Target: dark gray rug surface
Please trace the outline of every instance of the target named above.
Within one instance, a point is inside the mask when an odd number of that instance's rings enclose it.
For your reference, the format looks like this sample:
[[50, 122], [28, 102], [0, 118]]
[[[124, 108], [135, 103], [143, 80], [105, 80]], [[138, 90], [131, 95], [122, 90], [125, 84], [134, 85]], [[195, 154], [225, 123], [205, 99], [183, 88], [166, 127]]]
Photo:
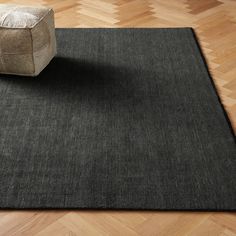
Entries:
[[0, 75], [0, 208], [78, 208], [192, 210], [236, 210], [236, 151], [235, 138], [217, 96], [192, 30], [188, 28], [181, 29], [57, 29], [58, 55], [38, 78], [28, 78], [13, 76]]

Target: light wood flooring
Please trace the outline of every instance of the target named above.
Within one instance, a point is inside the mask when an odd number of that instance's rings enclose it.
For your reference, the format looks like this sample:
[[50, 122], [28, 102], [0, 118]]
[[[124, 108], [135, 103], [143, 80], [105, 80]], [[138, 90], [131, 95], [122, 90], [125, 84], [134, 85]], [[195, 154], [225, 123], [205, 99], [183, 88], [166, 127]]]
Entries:
[[[35, 1], [31, 0], [0, 0], [0, 3], [14, 3], [51, 6], [55, 11], [56, 27], [193, 27], [197, 34], [222, 102], [227, 112], [236, 133], [236, 0], [39, 0]], [[192, 212], [124, 211], [0, 211], [0, 235], [27, 235], [31, 236], [35, 235], [42, 236], [79, 235], [83, 236], [92, 235], [120, 235], [125, 236], [134, 235], [138, 236], [165, 235], [214, 236], [218, 235], [225, 236], [231, 236], [236, 235], [236, 213], [226, 212], [222, 213], [208, 212]]]

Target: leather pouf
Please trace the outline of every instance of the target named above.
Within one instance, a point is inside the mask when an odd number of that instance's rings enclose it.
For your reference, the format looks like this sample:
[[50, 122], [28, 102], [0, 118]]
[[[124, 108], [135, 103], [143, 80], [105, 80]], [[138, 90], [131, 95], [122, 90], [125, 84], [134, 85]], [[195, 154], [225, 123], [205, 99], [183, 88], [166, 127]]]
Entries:
[[31, 76], [37, 76], [48, 64], [55, 55], [56, 53], [56, 40], [55, 36], [54, 13], [52, 9], [41, 7], [33, 7], [18, 5], [12, 5], [0, 4], [0, 73]]

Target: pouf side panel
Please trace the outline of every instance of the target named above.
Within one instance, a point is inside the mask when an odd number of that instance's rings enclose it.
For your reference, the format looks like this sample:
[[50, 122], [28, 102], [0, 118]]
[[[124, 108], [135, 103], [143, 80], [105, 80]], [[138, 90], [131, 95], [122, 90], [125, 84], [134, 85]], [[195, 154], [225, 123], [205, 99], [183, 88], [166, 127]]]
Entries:
[[4, 28], [0, 28], [0, 73], [11, 74], [24, 75], [28, 75], [33, 74], [35, 70], [34, 65], [32, 51], [33, 51], [31, 34], [30, 29], [24, 28], [26, 29], [16, 29]]
[[38, 75], [49, 63], [55, 55], [56, 53], [56, 42], [55, 31], [54, 14], [53, 10], [50, 10], [50, 11], [31, 31], [33, 43], [33, 56], [34, 60], [35, 70], [34, 76]]
[[32, 44], [30, 43], [25, 43], [30, 40], [31, 40], [31, 35], [29, 29], [25, 28], [26, 29], [15, 29], [0, 27], [0, 50], [2, 54], [28, 54], [32, 53]]

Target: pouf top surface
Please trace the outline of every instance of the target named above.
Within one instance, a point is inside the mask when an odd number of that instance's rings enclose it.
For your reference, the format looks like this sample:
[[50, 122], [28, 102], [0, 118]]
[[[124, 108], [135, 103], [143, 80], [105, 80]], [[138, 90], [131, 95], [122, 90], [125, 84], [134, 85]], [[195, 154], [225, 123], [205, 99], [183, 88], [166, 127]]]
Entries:
[[36, 7], [20, 5], [6, 4], [0, 4], [0, 27], [9, 28], [33, 28], [48, 12], [52, 10], [53, 9], [42, 7]]

